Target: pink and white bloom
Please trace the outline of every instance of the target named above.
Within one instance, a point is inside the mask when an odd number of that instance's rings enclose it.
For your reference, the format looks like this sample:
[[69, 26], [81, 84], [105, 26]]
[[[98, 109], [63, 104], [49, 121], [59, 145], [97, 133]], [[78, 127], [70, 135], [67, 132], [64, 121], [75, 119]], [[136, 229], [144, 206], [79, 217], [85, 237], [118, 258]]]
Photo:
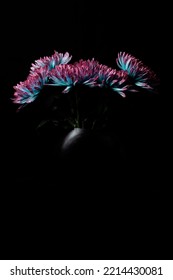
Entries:
[[93, 59], [91, 60], [80, 60], [80, 61], [73, 64], [61, 65], [56, 66], [54, 69], [49, 72], [49, 76], [51, 84], [49, 83], [50, 85], [59, 86], [66, 86], [65, 90], [62, 92], [67, 93], [74, 86], [78, 84], [87, 85], [87, 86], [92, 87], [97, 86], [96, 81], [98, 77], [99, 65], [99, 63]]
[[148, 67], [143, 64], [143, 62], [131, 55], [124, 52], [120, 52], [118, 55], [118, 57], [116, 60], [118, 67], [123, 71], [127, 72], [129, 76], [137, 87], [141, 87], [141, 88], [149, 90], [153, 90], [155, 85], [158, 83], [158, 80], [155, 73]]
[[26, 81], [22, 82], [21, 82], [15, 86], [14, 87], [15, 91], [13, 101], [15, 103], [21, 104], [30, 103], [34, 101], [38, 95], [45, 84], [47, 80], [47, 74], [48, 72], [47, 67], [43, 67], [45, 68], [41, 68], [35, 72], [29, 75]]
[[98, 75], [98, 85], [101, 87], [105, 87], [110, 88], [114, 91], [121, 95], [123, 97], [127, 96], [125, 94], [125, 92], [129, 89], [128, 80], [128, 76], [126, 72], [122, 71], [118, 71], [115, 69], [113, 69], [105, 65], [100, 65], [100, 67]]
[[62, 64], [66, 64], [71, 60], [72, 56], [71, 57], [67, 51], [65, 54], [59, 53], [55, 51], [53, 55], [49, 57], [47, 56], [39, 59], [34, 62], [36, 63], [33, 63], [30, 69], [30, 73], [32, 73], [36, 70], [44, 67], [47, 66], [49, 70], [53, 69], [57, 65]]

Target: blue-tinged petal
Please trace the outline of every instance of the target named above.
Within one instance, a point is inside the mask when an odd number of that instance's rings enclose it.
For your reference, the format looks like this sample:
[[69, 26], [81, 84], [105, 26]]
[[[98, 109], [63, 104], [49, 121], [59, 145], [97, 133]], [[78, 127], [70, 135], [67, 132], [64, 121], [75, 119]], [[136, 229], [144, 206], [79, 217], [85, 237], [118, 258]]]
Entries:
[[128, 73], [129, 77], [130, 77], [134, 80], [131, 81], [137, 86], [146, 89], [153, 89], [152, 85], [157, 83], [158, 80], [155, 73], [146, 66], [138, 59], [134, 57], [131, 55], [127, 54], [124, 52], [120, 52], [116, 61], [119, 68]]

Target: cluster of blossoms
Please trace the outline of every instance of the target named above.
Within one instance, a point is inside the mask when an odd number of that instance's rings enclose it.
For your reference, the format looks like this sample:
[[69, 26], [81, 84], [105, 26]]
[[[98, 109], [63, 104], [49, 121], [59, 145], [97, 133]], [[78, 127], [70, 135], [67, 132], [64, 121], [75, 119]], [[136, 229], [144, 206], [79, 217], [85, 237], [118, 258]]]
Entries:
[[101, 64], [97, 61], [93, 59], [91, 60], [81, 60], [72, 64], [68, 64], [72, 57], [67, 52], [64, 54], [56, 52], [51, 57], [45, 57], [35, 61], [31, 66], [29, 74], [26, 80], [14, 86], [15, 91], [13, 99], [13, 103], [24, 104], [33, 102], [37, 97], [43, 87], [48, 85], [53, 86], [60, 86], [64, 87], [62, 92], [65, 93], [69, 92], [73, 87], [79, 84], [91, 87], [105, 87], [110, 88], [125, 98], [127, 92], [139, 91], [140, 88], [151, 91], [154, 91], [158, 81], [155, 73], [146, 66], [139, 60], [132, 56], [124, 52], [120, 52], [116, 60], [119, 70], [111, 68], [105, 65]]

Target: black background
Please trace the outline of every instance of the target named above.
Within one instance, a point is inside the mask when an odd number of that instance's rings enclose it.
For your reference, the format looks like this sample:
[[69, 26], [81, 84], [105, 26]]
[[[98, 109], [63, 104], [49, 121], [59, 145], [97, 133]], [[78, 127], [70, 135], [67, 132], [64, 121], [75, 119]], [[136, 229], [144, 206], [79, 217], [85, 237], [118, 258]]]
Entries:
[[169, 248], [172, 248], [171, 235], [171, 195], [169, 177], [169, 164], [167, 160], [170, 145], [168, 136], [169, 118], [169, 106], [166, 94], [162, 89], [162, 83], [158, 94], [142, 96], [133, 95], [127, 98], [124, 105], [120, 102], [120, 107], [118, 119], [122, 134], [130, 159], [128, 163], [130, 172], [124, 175], [124, 186], [116, 180], [116, 174], [109, 179], [109, 173], [102, 186], [99, 178], [93, 177], [81, 178], [77, 170], [74, 174], [65, 174], [70, 180], [64, 180], [57, 170], [57, 185], [51, 184], [43, 175], [40, 181], [34, 177], [37, 169], [37, 164], [41, 163], [35, 155], [40, 140], [40, 151], [46, 167], [51, 139], [47, 136], [45, 141], [36, 138], [33, 132], [34, 118], [38, 117], [30, 111], [25, 114], [16, 114], [17, 105], [12, 104], [13, 88], [19, 81], [25, 80], [31, 63], [40, 57], [51, 55], [55, 50], [64, 53], [68, 51], [73, 57], [72, 61], [76, 61], [81, 58], [90, 59], [94, 57], [102, 63], [115, 68], [115, 60], [119, 51], [125, 51], [139, 58], [156, 72], [161, 79], [161, 68], [162, 51], [160, 42], [162, 37], [160, 18], [160, 6], [153, 7], [146, 3], [141, 3], [137, 5], [131, 3], [94, 3], [73, 1], [73, 3], [48, 3], [37, 8], [34, 4], [29, 3], [12, 6], [10, 10], [4, 6], [4, 17], [2, 21], [1, 42], [2, 51], [1, 64], [1, 93], [0, 97], [1, 127], [1, 215], [2, 219], [1, 258], [12, 259], [75, 259], [133, 259], [164, 259], [169, 258]]

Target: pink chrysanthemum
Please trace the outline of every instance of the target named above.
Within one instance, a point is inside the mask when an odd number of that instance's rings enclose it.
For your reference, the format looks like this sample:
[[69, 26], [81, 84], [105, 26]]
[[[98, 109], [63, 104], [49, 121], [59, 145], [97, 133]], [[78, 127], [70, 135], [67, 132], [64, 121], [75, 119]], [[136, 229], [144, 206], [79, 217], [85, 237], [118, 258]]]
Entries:
[[98, 74], [98, 78], [97, 82], [100, 87], [106, 87], [110, 88], [114, 91], [115, 91], [123, 97], [127, 96], [125, 94], [125, 92], [129, 89], [128, 80], [128, 75], [126, 72], [122, 71], [118, 71], [115, 69], [110, 68], [105, 65], [100, 65], [99, 73]]
[[15, 91], [13, 101], [15, 103], [23, 104], [26, 103], [30, 103], [34, 101], [40, 92], [40, 91], [47, 82], [48, 80], [49, 71], [55, 67], [56, 65], [68, 63], [71, 59], [68, 52], [67, 51], [64, 55], [55, 51], [55, 52], [52, 56], [48, 57], [40, 58], [41, 59], [35, 61], [35, 64], [32, 64], [29, 75], [26, 81], [22, 82], [21, 82], [15, 86], [14, 87]]
[[78, 74], [78, 83], [85, 84], [91, 86], [97, 85], [96, 84], [96, 79], [98, 78], [98, 74], [100, 66], [99, 62], [95, 60], [94, 61], [94, 57], [92, 60], [83, 60], [81, 59], [78, 63], [77, 61], [74, 65]]
[[124, 52], [120, 52], [116, 61], [119, 68], [122, 70], [127, 72], [130, 78], [131, 77], [132, 78], [136, 86], [139, 87], [149, 90], [153, 90], [155, 85], [158, 83], [158, 80], [155, 73], [149, 68], [143, 64], [140, 60], [136, 58], [131, 55]]
[[13, 102], [16, 103], [20, 104], [29, 103], [33, 102], [36, 98], [40, 91], [43, 87], [47, 80], [47, 77], [48, 71], [47, 67], [43, 67], [45, 68], [41, 68], [29, 75], [26, 81], [22, 82], [21, 82], [15, 86], [14, 87], [15, 91], [14, 95]]
[[54, 83], [50, 85], [59, 86], [66, 86], [65, 90], [62, 92], [66, 93], [74, 86], [78, 84], [81, 84], [86, 85], [92, 87], [96, 85], [96, 79], [98, 78], [99, 64], [98, 62], [93, 59], [91, 60], [80, 60], [80, 61], [73, 64], [65, 65], [59, 65], [54, 68], [49, 74], [50, 81]]
[[41, 58], [35, 61], [36, 62], [32, 64], [30, 71], [30, 73], [32, 73], [36, 70], [44, 67], [47, 66], [49, 70], [53, 69], [57, 65], [62, 64], [66, 64], [71, 60], [72, 56], [69, 56], [69, 54], [67, 51], [65, 54], [59, 53], [55, 51], [53, 55], [49, 57], [47, 57]]

